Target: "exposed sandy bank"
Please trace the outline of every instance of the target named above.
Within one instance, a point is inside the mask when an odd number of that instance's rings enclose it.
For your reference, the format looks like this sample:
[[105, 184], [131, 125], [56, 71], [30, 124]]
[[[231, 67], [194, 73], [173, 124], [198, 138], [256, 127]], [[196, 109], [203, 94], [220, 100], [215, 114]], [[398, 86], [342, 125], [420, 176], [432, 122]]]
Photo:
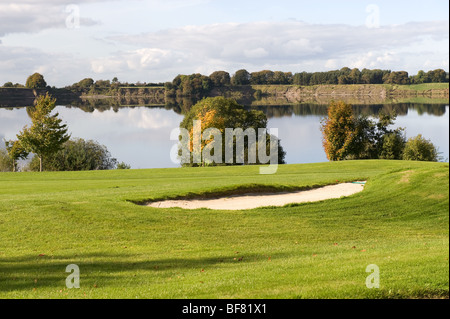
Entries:
[[190, 209], [207, 208], [221, 210], [235, 210], [250, 209], [268, 206], [282, 206], [293, 203], [312, 202], [352, 195], [361, 191], [364, 189], [364, 182], [356, 183], [345, 183], [327, 186], [311, 190], [286, 193], [266, 194], [245, 194], [212, 199], [192, 200], [169, 200], [154, 202], [147, 205], [151, 207], [164, 208], [178, 207], [186, 209]]

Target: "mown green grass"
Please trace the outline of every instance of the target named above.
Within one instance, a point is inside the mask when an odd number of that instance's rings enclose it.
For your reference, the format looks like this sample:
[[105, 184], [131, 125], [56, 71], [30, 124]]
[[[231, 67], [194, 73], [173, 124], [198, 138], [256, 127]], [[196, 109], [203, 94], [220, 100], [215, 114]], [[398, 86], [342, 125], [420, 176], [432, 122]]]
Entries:
[[[428, 163], [393, 161], [348, 161], [344, 162], [295, 165], [281, 165], [275, 175], [258, 175], [258, 167], [227, 167], [49, 173], [0, 173], [0, 298], [448, 298], [449, 286], [449, 205], [449, 163]], [[142, 201], [226, 190], [231, 191], [245, 187], [263, 190], [268, 186], [276, 188], [303, 188], [363, 179], [368, 181], [364, 191], [350, 197], [313, 203], [239, 211], [159, 209], [133, 204]], [[66, 269], [70, 263], [80, 266], [81, 289], [66, 289]], [[368, 289], [365, 284], [368, 264], [377, 264], [380, 269], [380, 289]]]

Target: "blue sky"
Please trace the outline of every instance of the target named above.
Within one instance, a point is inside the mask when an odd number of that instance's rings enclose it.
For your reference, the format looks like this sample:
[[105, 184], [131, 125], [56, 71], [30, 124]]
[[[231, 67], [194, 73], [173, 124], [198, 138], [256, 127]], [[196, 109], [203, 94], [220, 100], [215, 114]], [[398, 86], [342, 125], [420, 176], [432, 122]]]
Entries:
[[42, 72], [49, 85], [66, 86], [87, 77], [98, 79], [111, 79], [116, 75], [121, 81], [136, 82], [150, 82], [169, 81], [178, 74], [202, 73], [207, 75], [216, 70], [226, 70], [232, 74], [241, 67], [251, 71], [266, 69], [299, 72], [338, 69], [344, 66], [404, 70], [414, 74], [421, 69], [443, 68], [448, 72], [448, 22], [449, 2], [445, 0], [419, 1], [383, 1], [341, 0], [304, 1], [166, 0], [113, 0], [18, 0], [0, 3], [0, 84], [10, 81], [24, 83], [27, 76], [35, 72]]

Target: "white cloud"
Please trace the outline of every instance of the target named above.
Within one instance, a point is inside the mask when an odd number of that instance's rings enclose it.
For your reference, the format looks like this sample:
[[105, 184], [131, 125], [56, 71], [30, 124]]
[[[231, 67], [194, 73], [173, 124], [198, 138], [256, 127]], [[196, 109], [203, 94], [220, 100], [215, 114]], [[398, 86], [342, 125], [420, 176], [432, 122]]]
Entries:
[[[67, 19], [74, 13], [79, 14], [79, 12], [73, 12], [73, 8], [79, 8], [79, 5], [98, 2], [111, 1], [115, 0], [17, 0], [12, 3], [0, 3], [0, 38], [6, 34], [27, 32], [32, 33], [51, 28], [68, 28]], [[98, 23], [92, 19], [84, 18], [82, 15], [78, 17], [81, 25], [88, 26]]]
[[[71, 20], [75, 14], [81, 26], [90, 26], [102, 23], [96, 19], [101, 18], [103, 13], [108, 10], [102, 10], [102, 14], [94, 19], [85, 17], [84, 14], [89, 14], [89, 5], [93, 5], [99, 3], [118, 2], [122, 2], [126, 8], [135, 4], [131, 2], [137, 2], [139, 6], [145, 10], [148, 8], [162, 12], [169, 12], [195, 6], [202, 6], [212, 1], [210, 0], [134, 0], [130, 1], [122, 0], [16, 0], [9, 3], [0, 3], [0, 37], [14, 33], [33, 33], [52, 28], [72, 28]], [[108, 4], [104, 5], [107, 9]]]
[[132, 69], [136, 70], [142, 68], [146, 68], [163, 67], [165, 64], [170, 63], [176, 58], [172, 51], [159, 49], [149, 48], [142, 48], [144, 49], [139, 49], [132, 53], [127, 62], [128, 66]]
[[125, 52], [119, 52], [114, 56], [92, 60], [91, 65], [92, 69], [95, 73], [102, 74], [106, 73], [107, 74], [119, 73], [125, 71], [136, 71], [136, 72], [153, 70], [152, 71], [173, 67], [181, 62], [185, 59], [184, 54], [173, 51], [154, 48], [144, 48]]
[[360, 68], [358, 69], [367, 68], [371, 69], [375, 68], [379, 68], [383, 69], [388, 68], [393, 65], [400, 65], [401, 61], [401, 56], [397, 53], [387, 51], [383, 52], [379, 52], [369, 51], [367, 53], [352, 57], [347, 57], [347, 61], [351, 60], [347, 65], [351, 68]]
[[325, 68], [330, 69], [335, 69], [339, 67], [339, 65], [336, 59], [328, 59], [325, 63]]
[[[448, 49], [449, 27], [446, 21], [419, 22], [393, 26], [382, 26], [370, 29], [363, 26], [310, 24], [296, 21], [280, 22], [223, 23], [182, 27], [138, 34], [129, 34], [101, 39], [107, 41], [109, 46], [117, 48], [116, 52], [96, 54], [92, 51], [85, 54], [86, 58], [70, 53], [58, 54], [30, 48], [8, 47], [0, 45], [0, 82], [13, 81], [24, 82], [27, 76], [34, 71], [41, 70], [50, 85], [62, 86], [71, 84], [87, 77], [111, 79], [116, 75], [121, 81], [136, 82], [158, 82], [169, 81], [179, 74], [187, 74], [196, 73], [209, 74], [217, 70], [225, 70], [231, 73], [243, 67], [251, 72], [266, 69], [297, 72], [306, 71], [320, 71], [345, 67], [376, 68], [416, 72], [421, 69], [448, 68]], [[46, 5], [51, 2], [42, 0], [37, 2]], [[58, 4], [66, 4], [65, 0], [59, 0]], [[181, 5], [176, 0], [171, 5]], [[188, 3], [193, 5], [198, 2], [194, 0]], [[26, 6], [18, 9], [28, 10]], [[4, 32], [0, 27], [0, 34]]]
[[125, 62], [121, 60], [119, 60], [112, 58], [106, 58], [104, 59], [96, 59], [91, 62], [91, 67], [93, 72], [97, 74], [102, 74], [106, 72], [119, 72], [124, 68], [125, 64]]
[[43, 74], [48, 85], [53, 86], [62, 86], [74, 83], [90, 75], [88, 71], [89, 62], [82, 58], [76, 58], [72, 53], [48, 53], [34, 48], [16, 47], [7, 47], [0, 45], [0, 85], [8, 81], [24, 84], [27, 77], [35, 72]]
[[[448, 22], [423, 22], [392, 26], [383, 26], [371, 29], [361, 26], [339, 25], [316, 25], [293, 21], [287, 22], [260, 22], [240, 24], [230, 23], [185, 27], [135, 35], [129, 35], [112, 38], [120, 43], [141, 47], [142, 49], [119, 53], [111, 58], [116, 61], [128, 61], [121, 66], [133, 70], [140, 68], [150, 71], [161, 70], [163, 65], [167, 74], [189, 72], [199, 69], [218, 70], [217, 66], [233, 69], [242, 66], [251, 70], [259, 70], [265, 67], [280, 66], [284, 69], [295, 72], [304, 69], [292, 69], [293, 65], [297, 67], [332, 68], [347, 66], [363, 68], [384, 68], [401, 69], [411, 65], [413, 60], [423, 59], [424, 49], [417, 51], [424, 39], [441, 48], [442, 53], [434, 58], [441, 62], [448, 54], [446, 47], [448, 43]], [[416, 46], [412, 56], [407, 50], [411, 45]], [[406, 63], [402, 57], [406, 53], [410, 61]], [[104, 62], [113, 64], [106, 58]]]
[[251, 49], [244, 49], [244, 56], [247, 58], [263, 58], [268, 56], [269, 54], [264, 48], [260, 47], [259, 48]]

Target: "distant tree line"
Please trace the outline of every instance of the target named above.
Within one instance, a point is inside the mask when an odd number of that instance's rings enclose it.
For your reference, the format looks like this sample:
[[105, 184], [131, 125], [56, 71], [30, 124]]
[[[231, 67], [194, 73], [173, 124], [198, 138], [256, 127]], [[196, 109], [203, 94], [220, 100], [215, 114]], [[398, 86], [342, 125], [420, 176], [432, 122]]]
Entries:
[[90, 78], [85, 78], [76, 83], [64, 88], [74, 92], [78, 93], [91, 94], [112, 94], [117, 93], [120, 88], [139, 87], [139, 88], [146, 87], [162, 87], [165, 83], [145, 83], [137, 82], [135, 83], [121, 82], [115, 77], [111, 80], [104, 80], [102, 79], [94, 81], [94, 79]]
[[[164, 86], [166, 90], [166, 96], [173, 96], [177, 95], [188, 96], [203, 96], [207, 94], [211, 90], [213, 82], [210, 77], [197, 73], [190, 75], [179, 75], [171, 82], [166, 82]], [[222, 85], [224, 86], [229, 85], [229, 82]]]
[[217, 71], [208, 76], [203, 75], [198, 73], [189, 75], [179, 75], [174, 78], [172, 82], [165, 82], [166, 96], [203, 96], [211, 90], [216, 87], [247, 85], [298, 85], [303, 86], [322, 85], [326, 84], [330, 85], [361, 84], [396, 84], [401, 85], [431, 83], [441, 83], [449, 81], [448, 74], [442, 69], [438, 69], [426, 72], [420, 70], [417, 75], [411, 76], [405, 71], [396, 71], [376, 69], [365, 69], [352, 68], [344, 67], [343, 69], [323, 72], [303, 72], [299, 73], [265, 70], [251, 73], [244, 69], [238, 70], [231, 76], [227, 71]]
[[408, 84], [435, 83], [448, 82], [448, 75], [443, 69], [439, 69], [427, 72], [421, 71], [415, 76], [409, 76], [408, 72], [404, 71], [397, 71], [374, 69], [364, 69], [360, 71], [358, 68], [352, 68], [344, 67], [343, 69], [323, 72], [305, 72], [297, 73], [265, 70], [251, 73], [245, 70], [239, 70], [230, 78], [230, 84], [235, 85], [300, 85], [305, 86], [327, 84]]
[[6, 88], [20, 88], [39, 89], [43, 89], [47, 88], [47, 84], [42, 74], [36, 72], [28, 77], [26, 81], [26, 84], [24, 85], [18, 83], [14, 84], [12, 82], [8, 82], [4, 83], [3, 87]]
[[24, 88], [26, 87], [22, 84], [18, 83], [13, 84], [15, 83], [9, 81], [5, 83], [4, 82], [3, 88]]
[[[167, 96], [204, 96], [212, 89], [216, 87], [247, 85], [294, 85], [307, 86], [329, 84], [396, 84], [400, 85], [449, 82], [449, 75], [444, 69], [437, 69], [426, 72], [421, 70], [415, 75], [410, 75], [405, 71], [396, 71], [376, 69], [363, 69], [343, 67], [339, 70], [320, 72], [303, 72], [297, 73], [278, 71], [265, 70], [254, 72], [249, 72], [244, 69], [238, 70], [232, 75], [225, 71], [216, 71], [208, 76], [197, 73], [189, 75], [177, 75], [171, 82], [161, 83], [137, 83], [120, 82], [116, 76], [111, 80], [97, 80], [86, 78], [64, 88], [75, 92], [89, 94], [107, 94], [116, 93], [118, 89], [125, 87], [165, 87]], [[18, 83], [6, 82], [2, 87], [23, 87], [36, 89], [48, 87], [42, 75], [37, 72], [28, 77], [25, 86]]]

